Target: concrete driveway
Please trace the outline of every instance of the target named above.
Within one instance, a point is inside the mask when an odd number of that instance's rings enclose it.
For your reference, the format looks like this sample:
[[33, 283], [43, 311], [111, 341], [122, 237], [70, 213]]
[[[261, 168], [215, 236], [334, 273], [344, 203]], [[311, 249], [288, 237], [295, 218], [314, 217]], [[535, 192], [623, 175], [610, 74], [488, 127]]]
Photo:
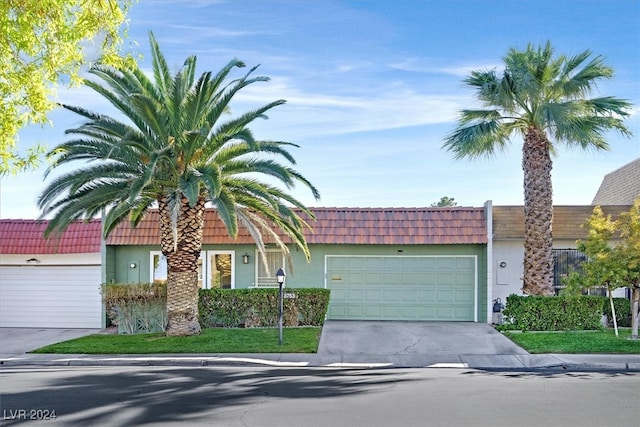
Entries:
[[99, 333], [102, 329], [75, 329], [53, 328], [0, 328], [0, 358], [7, 358], [21, 355], [44, 346], [92, 334]]
[[392, 363], [397, 366], [420, 366], [438, 364], [457, 364], [464, 360], [480, 360], [486, 357], [510, 357], [514, 355], [529, 355], [526, 351], [495, 330], [491, 325], [471, 322], [421, 322], [399, 321], [325, 321], [322, 333], [318, 354], [322, 357], [333, 357], [341, 355], [346, 361], [360, 358], [379, 363]]

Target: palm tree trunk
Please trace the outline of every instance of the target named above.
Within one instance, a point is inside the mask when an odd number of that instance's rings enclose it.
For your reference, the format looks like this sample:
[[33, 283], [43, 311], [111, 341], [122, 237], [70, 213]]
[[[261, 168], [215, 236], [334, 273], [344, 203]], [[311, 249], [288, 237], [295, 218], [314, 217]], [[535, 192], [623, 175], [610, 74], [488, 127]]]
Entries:
[[551, 174], [552, 162], [550, 155], [550, 144], [544, 132], [532, 127], [527, 132], [523, 146], [523, 158], [522, 165], [524, 173], [524, 212], [525, 224], [523, 293], [533, 295], [554, 295], [553, 280], [553, 261], [552, 220], [553, 211]]
[[167, 336], [186, 336], [200, 334], [201, 330], [198, 317], [198, 301], [199, 295], [198, 272], [198, 261], [201, 252], [204, 221], [204, 199], [199, 199], [195, 207], [190, 207], [186, 199], [182, 198], [177, 214], [177, 220], [172, 222], [172, 210], [167, 198], [159, 198], [160, 227], [161, 237], [161, 249], [167, 260], [167, 308], [168, 324], [166, 330]]

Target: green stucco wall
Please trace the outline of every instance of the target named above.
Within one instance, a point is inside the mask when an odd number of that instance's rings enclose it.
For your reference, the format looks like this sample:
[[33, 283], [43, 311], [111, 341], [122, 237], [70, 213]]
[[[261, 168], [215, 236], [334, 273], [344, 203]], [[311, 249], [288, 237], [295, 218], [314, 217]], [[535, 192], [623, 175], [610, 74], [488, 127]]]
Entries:
[[[370, 255], [385, 256], [452, 255], [476, 255], [478, 262], [478, 320], [483, 323], [487, 317], [487, 296], [486, 245], [412, 245], [408, 246], [388, 245], [309, 245], [312, 256], [311, 262], [307, 263], [302, 252], [295, 248], [291, 249], [293, 268], [285, 267], [287, 274], [286, 286], [294, 288], [303, 287], [325, 287], [325, 255]], [[148, 282], [150, 278], [150, 252], [159, 250], [159, 246], [108, 246], [105, 269], [108, 281], [113, 281], [125, 283]], [[254, 286], [256, 271], [256, 251], [254, 245], [219, 246], [213, 245], [205, 245], [202, 251], [215, 250], [226, 251], [235, 250], [235, 288], [249, 288]], [[242, 264], [242, 256], [245, 252], [251, 256], [249, 264]], [[135, 268], [130, 267], [135, 264]]]

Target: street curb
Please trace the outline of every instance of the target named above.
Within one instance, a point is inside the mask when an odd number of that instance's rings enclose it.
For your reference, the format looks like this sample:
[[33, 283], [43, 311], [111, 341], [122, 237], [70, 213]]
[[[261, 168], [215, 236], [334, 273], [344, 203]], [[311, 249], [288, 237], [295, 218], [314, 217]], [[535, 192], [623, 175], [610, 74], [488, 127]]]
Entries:
[[418, 366], [402, 366], [392, 363], [329, 361], [325, 363], [315, 363], [311, 361], [285, 361], [246, 357], [106, 357], [102, 358], [78, 357], [47, 359], [39, 359], [15, 357], [15, 358], [0, 359], [0, 367], [68, 366], [170, 366], [193, 367], [218, 367], [257, 366], [279, 368], [299, 368], [304, 369], [313, 368], [348, 369], [408, 369], [412, 368], [427, 369], [469, 369], [493, 371], [604, 371], [627, 372], [640, 372], [640, 363], [568, 363], [546, 364], [531, 366], [523, 365], [518, 367], [510, 366], [476, 365], [464, 363], [437, 363], [432, 365]]

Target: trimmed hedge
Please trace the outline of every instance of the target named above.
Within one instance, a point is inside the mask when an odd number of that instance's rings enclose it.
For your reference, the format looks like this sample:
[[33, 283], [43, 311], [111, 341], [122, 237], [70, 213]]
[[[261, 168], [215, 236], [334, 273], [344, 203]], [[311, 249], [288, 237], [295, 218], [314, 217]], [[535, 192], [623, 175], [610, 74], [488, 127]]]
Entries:
[[526, 296], [510, 295], [507, 299], [506, 307], [503, 312], [505, 324], [503, 329], [518, 329], [524, 331], [551, 331], [574, 330], [594, 330], [603, 328], [600, 322], [603, 312], [603, 298], [598, 296]]
[[[278, 325], [278, 289], [199, 289], [199, 320], [202, 328], [225, 327], [272, 327]], [[128, 334], [164, 331], [167, 323], [166, 304], [166, 284], [148, 283], [125, 284], [119, 283], [108, 283], [101, 286], [102, 295], [108, 317], [112, 324], [117, 325], [119, 333]], [[283, 325], [288, 326], [319, 326], [323, 325], [328, 307], [330, 290], [318, 288], [303, 288], [291, 289], [284, 290], [283, 313]]]
[[[613, 298], [614, 306], [616, 314], [617, 325], [620, 327], [631, 327], [631, 307], [629, 299], [625, 298]], [[613, 326], [613, 320], [610, 303], [608, 297], [603, 297], [603, 314], [607, 315], [609, 326]]]
[[[278, 326], [278, 306], [279, 290], [272, 288], [267, 289], [201, 289], [199, 300], [199, 318], [202, 328], [225, 327], [267, 327]], [[284, 290], [283, 313], [283, 326], [319, 326], [323, 325], [328, 306], [330, 291], [326, 289], [316, 288], [288, 288]]]

